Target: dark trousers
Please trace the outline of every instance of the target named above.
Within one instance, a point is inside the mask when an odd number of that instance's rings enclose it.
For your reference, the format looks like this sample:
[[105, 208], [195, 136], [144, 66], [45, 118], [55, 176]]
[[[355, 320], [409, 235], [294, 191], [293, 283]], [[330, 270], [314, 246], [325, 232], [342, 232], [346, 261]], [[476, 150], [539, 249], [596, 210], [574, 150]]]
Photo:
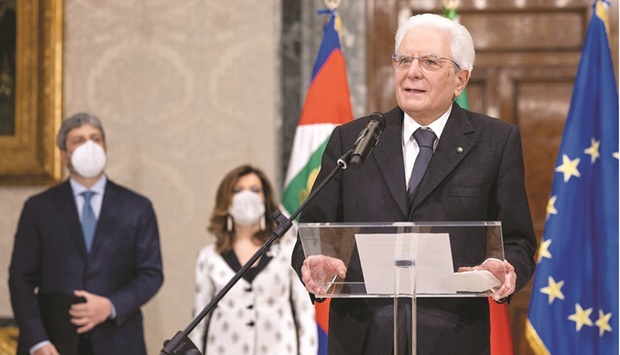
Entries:
[[82, 334], [78, 336], [78, 342], [77, 355], [94, 355], [94, 354], [90, 338], [90, 336], [87, 332], [86, 334]]

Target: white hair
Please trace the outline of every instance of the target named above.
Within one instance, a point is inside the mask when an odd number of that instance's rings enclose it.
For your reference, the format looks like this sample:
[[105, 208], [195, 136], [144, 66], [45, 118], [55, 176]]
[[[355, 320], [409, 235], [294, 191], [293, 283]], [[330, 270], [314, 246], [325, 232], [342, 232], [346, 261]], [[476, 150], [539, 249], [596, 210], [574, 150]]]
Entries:
[[449, 45], [453, 61], [458, 62], [459, 68], [472, 72], [475, 58], [475, 53], [473, 40], [468, 30], [462, 25], [457, 22], [436, 14], [426, 13], [412, 16], [400, 24], [395, 36], [395, 50], [398, 49], [406, 34], [421, 27], [431, 27], [448, 34], [450, 41]]

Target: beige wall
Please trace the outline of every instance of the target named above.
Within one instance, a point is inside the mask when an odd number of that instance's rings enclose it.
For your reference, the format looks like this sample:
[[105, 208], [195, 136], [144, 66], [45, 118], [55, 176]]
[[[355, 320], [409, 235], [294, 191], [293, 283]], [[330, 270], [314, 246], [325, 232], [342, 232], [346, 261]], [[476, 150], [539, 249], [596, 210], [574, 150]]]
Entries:
[[[164, 286], [152, 301], [144, 307], [148, 353], [158, 355], [164, 341], [186, 326], [191, 319], [194, 262], [198, 249], [210, 240], [205, 230], [207, 216], [213, 205], [215, 190], [224, 173], [238, 164], [248, 162], [262, 167], [275, 183], [281, 179], [276, 174], [279, 115], [278, 66], [277, 46], [280, 32], [280, 0], [187, 0], [174, 2], [162, 0], [65, 0], [63, 117], [83, 110], [99, 115], [106, 130], [109, 149], [108, 175], [112, 179], [149, 197], [153, 201], [158, 216], [164, 259]], [[45, 187], [0, 187], [0, 290], [0, 317], [12, 317], [6, 280], [15, 227], [25, 198]]]

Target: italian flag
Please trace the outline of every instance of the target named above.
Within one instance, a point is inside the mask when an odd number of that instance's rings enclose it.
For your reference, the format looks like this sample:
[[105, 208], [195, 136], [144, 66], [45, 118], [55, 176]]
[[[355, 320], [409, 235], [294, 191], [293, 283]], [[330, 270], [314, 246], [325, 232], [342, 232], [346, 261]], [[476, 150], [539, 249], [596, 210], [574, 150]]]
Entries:
[[[510, 323], [507, 308], [507, 303], [499, 304], [489, 297], [490, 319], [490, 339], [491, 355], [510, 355], [514, 354], [512, 337]], [[463, 90], [459, 96], [455, 100], [458, 105], [465, 109], [469, 109], [467, 90]], [[444, 7], [444, 16], [455, 21], [459, 22], [459, 16], [457, 12], [457, 8], [450, 8]]]
[[[334, 10], [324, 10], [330, 17], [318, 53], [304, 105], [295, 135], [282, 197], [283, 212], [290, 216], [308, 196], [320, 169], [321, 159], [328, 140], [335, 126], [351, 121], [353, 118], [346, 72], [345, 61], [340, 47], [339, 30], [341, 26], [340, 18]], [[329, 298], [323, 303], [315, 303], [319, 340], [319, 354], [327, 354], [327, 341], [329, 306]]]

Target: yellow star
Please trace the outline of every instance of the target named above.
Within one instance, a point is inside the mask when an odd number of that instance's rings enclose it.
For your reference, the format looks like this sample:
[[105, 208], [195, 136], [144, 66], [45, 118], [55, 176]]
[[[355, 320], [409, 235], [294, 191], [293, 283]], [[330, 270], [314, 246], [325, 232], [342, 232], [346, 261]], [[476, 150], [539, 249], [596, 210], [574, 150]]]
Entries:
[[556, 283], [553, 277], [549, 276], [548, 279], [548, 286], [540, 289], [540, 292], [549, 295], [548, 302], [550, 305], [554, 300], [556, 298], [564, 300], [564, 296], [561, 290], [561, 289], [565, 281], [561, 281]]
[[580, 161], [580, 157], [573, 160], [570, 160], [568, 156], [564, 154], [562, 157], [562, 164], [555, 169], [556, 172], [562, 172], [564, 175], [564, 182], [568, 182], [571, 176], [580, 177], [580, 173], [576, 168]]
[[538, 258], [537, 262], [541, 261], [543, 257], [550, 259], [552, 258], [552, 256], [548, 249], [552, 241], [553, 240], [549, 239], [544, 241], [540, 244], [538, 251]]
[[555, 207], [555, 203], [557, 199], [557, 196], [552, 196], [549, 200], [546, 209], [546, 219], [548, 219], [551, 214], [552, 214], [556, 215], [558, 211], [557, 210]]
[[599, 310], [599, 317], [597, 321], [596, 320], [595, 325], [599, 327], [599, 336], [603, 336], [604, 332], [607, 331], [611, 332], [612, 330], [611, 326], [609, 324], [609, 320], [612, 314], [610, 313], [606, 314], [601, 310]]
[[620, 157], [619, 152], [614, 152], [612, 155], [614, 158], [619, 159]]
[[592, 326], [593, 324], [590, 318], [590, 314], [592, 313], [592, 308], [584, 310], [578, 303], [575, 307], [576, 312], [568, 317], [569, 320], [576, 322], [576, 331], [580, 331], [584, 324], [585, 325]]
[[591, 155], [591, 163], [594, 164], [597, 158], [600, 157], [599, 151], [600, 141], [596, 141], [594, 138], [591, 138], [591, 146], [588, 148], [584, 150], [584, 153]]

